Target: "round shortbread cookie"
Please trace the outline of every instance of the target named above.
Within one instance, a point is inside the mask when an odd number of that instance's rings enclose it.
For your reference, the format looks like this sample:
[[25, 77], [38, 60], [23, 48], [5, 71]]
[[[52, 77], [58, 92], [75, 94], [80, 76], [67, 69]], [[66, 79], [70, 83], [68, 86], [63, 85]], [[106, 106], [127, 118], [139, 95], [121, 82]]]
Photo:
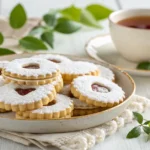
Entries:
[[44, 59], [36, 58], [25, 58], [21, 59], [16, 59], [8, 63], [9, 64], [5, 66], [2, 72], [5, 76], [6, 77], [10, 77], [18, 79], [35, 80], [41, 79], [45, 79], [52, 78], [58, 76], [60, 72], [59, 69], [58, 65], [57, 65], [54, 63]]
[[64, 82], [64, 83], [68, 83], [67, 84], [72, 82], [73, 79], [79, 76], [88, 75], [98, 76], [99, 74], [99, 70], [97, 66], [95, 64], [87, 62], [79, 61], [72, 61], [69, 63], [62, 63], [60, 66], [60, 71], [62, 75]]
[[73, 104], [72, 100], [69, 97], [59, 94], [58, 93], [55, 99], [54, 98], [55, 102], [55, 103], [48, 106], [44, 106], [41, 108], [35, 110], [24, 112], [17, 112], [16, 118], [17, 117], [19, 119], [18, 115], [19, 117], [20, 115], [22, 119], [22, 117], [25, 119], [54, 119], [64, 118], [68, 116], [69, 115], [71, 115], [73, 108]]
[[50, 84], [48, 84], [40, 86], [30, 86], [14, 84], [12, 83], [6, 84], [0, 87], [0, 108], [2, 109], [16, 111], [24, 111], [31, 110], [35, 109], [40, 108], [44, 105], [46, 105], [53, 100], [56, 96], [56, 91], [60, 91], [63, 86], [63, 82], [61, 76], [59, 76], [58, 79]]
[[120, 87], [116, 84], [104, 78], [97, 76], [83, 76], [75, 79], [73, 81], [71, 85], [71, 91], [74, 96], [75, 97], [84, 102], [90, 105], [93, 105], [99, 107], [112, 107], [122, 102], [125, 97], [125, 94], [121, 87]]
[[41, 58], [45, 59], [49, 61], [51, 61], [59, 65], [60, 64], [66, 62], [67, 63], [68, 61], [68, 64], [71, 60], [64, 56], [51, 54], [39, 54], [41, 55], [37, 55], [30, 57], [33, 58]]

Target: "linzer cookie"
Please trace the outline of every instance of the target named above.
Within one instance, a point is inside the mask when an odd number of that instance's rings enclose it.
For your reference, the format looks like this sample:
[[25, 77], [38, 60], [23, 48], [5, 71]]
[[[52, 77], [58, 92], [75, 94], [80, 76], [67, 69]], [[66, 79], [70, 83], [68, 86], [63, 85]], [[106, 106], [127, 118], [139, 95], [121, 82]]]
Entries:
[[0, 87], [0, 108], [3, 109], [10, 111], [10, 110], [15, 111], [24, 111], [31, 110], [35, 109], [40, 108], [44, 105], [46, 105], [53, 100], [56, 96], [56, 92], [55, 87], [57, 85], [49, 84], [48, 84], [40, 86], [33, 86], [19, 85], [11, 83], [7, 84], [6, 84]]
[[71, 60], [64, 56], [51, 54], [39, 54], [41, 55], [36, 55], [31, 58], [41, 58], [45, 59], [49, 61], [51, 61], [58, 64], [58, 65], [62, 63], [67, 63], [68, 61], [68, 64]]
[[74, 80], [73, 79], [79, 76], [88, 75], [98, 76], [99, 75], [99, 71], [97, 66], [95, 64], [87, 62], [77, 61], [73, 61], [69, 63], [63, 63], [60, 65], [60, 69], [64, 82], [65, 83], [69, 84], [70, 83]]
[[5, 66], [2, 72], [3, 77], [5, 78], [7, 82], [13, 81], [13, 82], [18, 84], [33, 85], [41, 85], [50, 83], [56, 80], [58, 75], [60, 75], [60, 72], [58, 67], [55, 63], [48, 61], [44, 59], [36, 58], [24, 58], [22, 59], [17, 59], [10, 62], [9, 63], [7, 66]]
[[71, 116], [73, 108], [73, 104], [70, 98], [66, 96], [58, 94], [57, 95], [55, 99], [54, 98], [55, 102], [56, 103], [53, 103], [47, 106], [42, 106], [44, 107], [35, 110], [22, 112], [17, 112], [16, 114], [16, 118], [19, 119], [24, 119], [22, 118], [27, 119], [54, 119], [65, 118], [69, 116]]
[[74, 96], [75, 97], [84, 102], [90, 105], [93, 105], [99, 107], [112, 107], [119, 104], [120, 103], [124, 101], [125, 96], [124, 92], [121, 87], [120, 87], [116, 84], [104, 78], [96, 76], [83, 76], [75, 79], [74, 80], [71, 85], [71, 91]]
[[2, 69], [10, 62], [6, 61], [0, 61], [0, 76], [2, 71]]

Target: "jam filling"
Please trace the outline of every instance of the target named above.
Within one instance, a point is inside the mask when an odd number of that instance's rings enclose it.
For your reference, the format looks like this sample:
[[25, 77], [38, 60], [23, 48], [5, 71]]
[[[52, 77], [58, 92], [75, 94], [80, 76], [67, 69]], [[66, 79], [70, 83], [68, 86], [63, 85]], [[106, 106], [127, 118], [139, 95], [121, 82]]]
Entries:
[[24, 65], [23, 68], [30, 69], [39, 69], [39, 67], [40, 69], [39, 64], [35, 64], [37, 63], [33, 64]]
[[92, 86], [91, 86], [93, 91], [103, 93], [108, 93], [109, 91], [109, 89], [105, 87], [98, 84], [92, 84]]
[[60, 63], [61, 61], [54, 59], [48, 59], [48, 60], [53, 62], [56, 63]]
[[29, 93], [36, 90], [34, 89], [36, 88], [32, 88], [24, 89], [18, 88], [14, 90], [19, 94], [23, 96], [28, 94]]
[[0, 76], [2, 74], [2, 70], [0, 68]]

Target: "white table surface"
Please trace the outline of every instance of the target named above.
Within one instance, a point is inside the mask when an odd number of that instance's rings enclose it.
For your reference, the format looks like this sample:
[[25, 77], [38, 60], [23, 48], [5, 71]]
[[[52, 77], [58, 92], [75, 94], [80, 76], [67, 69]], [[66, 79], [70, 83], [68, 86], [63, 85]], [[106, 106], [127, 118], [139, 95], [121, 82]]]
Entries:
[[[1, 9], [0, 11], [1, 15], [7, 16], [10, 10], [15, 4], [19, 2], [23, 4], [28, 12], [28, 16], [32, 17], [34, 16], [38, 17], [42, 15], [43, 13], [47, 12], [49, 8], [61, 8], [69, 5], [73, 3], [78, 6], [84, 6], [91, 3], [102, 3], [114, 9], [118, 9], [114, 0], [43, 0], [32, 0], [32, 4], [30, 0], [2, 0], [0, 4]], [[69, 35], [64, 35], [62, 34], [56, 35], [55, 42], [55, 48], [54, 52], [83, 56], [87, 56], [87, 55], [84, 50], [84, 46], [87, 40], [92, 37], [96, 35], [101, 34], [108, 33], [108, 28], [107, 21], [103, 23], [105, 27], [101, 30], [85, 29], [83, 30], [68, 36]], [[133, 123], [128, 125], [120, 130], [114, 135], [106, 138], [104, 142], [99, 144], [95, 146], [92, 150], [149, 150], [150, 148], [150, 142], [145, 142], [143, 137], [137, 139], [129, 140], [125, 138], [128, 131], [137, 123]], [[150, 78], [146, 77], [135, 77], [136, 76], [133, 77], [136, 83], [137, 87], [136, 93], [143, 96], [150, 98], [150, 91], [149, 93], [150, 85]], [[27, 147], [2, 138], [0, 138], [0, 150], [38, 150], [38, 148], [34, 147]], [[130, 8], [141, 7], [148, 8], [150, 5], [150, 0], [120, 0], [123, 7], [124, 8]], [[145, 116], [148, 118], [150, 111], [146, 113], [145, 112]], [[57, 150], [57, 148], [49, 148], [52, 150]]]

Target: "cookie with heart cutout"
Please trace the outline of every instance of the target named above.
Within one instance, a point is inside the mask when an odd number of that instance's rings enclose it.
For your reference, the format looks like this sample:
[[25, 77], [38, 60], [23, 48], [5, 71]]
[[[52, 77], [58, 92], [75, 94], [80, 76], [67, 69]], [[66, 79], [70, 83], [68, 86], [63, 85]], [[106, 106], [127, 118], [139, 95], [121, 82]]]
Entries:
[[0, 76], [2, 71], [2, 69], [10, 62], [8, 61], [0, 61]]
[[21, 112], [17, 112], [16, 114], [16, 118], [19, 119], [56, 119], [65, 118], [69, 116], [67, 115], [71, 116], [73, 108], [73, 104], [72, 100], [68, 97], [64, 95], [58, 94], [57, 95], [55, 99], [54, 97], [54, 102], [48, 105], [49, 106], [44, 106], [41, 108], [30, 111]]
[[71, 84], [71, 91], [74, 96], [75, 97], [84, 102], [90, 105], [93, 105], [99, 107], [112, 107], [119, 104], [119, 103], [123, 102], [124, 98], [125, 98], [125, 94], [121, 87], [120, 87], [116, 84], [104, 78], [96, 76], [82, 76], [73, 80], [73, 81]]
[[90, 75], [97, 76], [101, 73], [100, 72], [98, 68], [95, 64], [87, 62], [79, 61], [73, 61], [69, 63], [61, 63], [60, 67], [60, 71], [62, 75], [62, 77], [64, 81], [64, 83], [69, 84], [73, 81], [73, 79], [77, 78], [79, 76]]
[[60, 71], [58, 66], [54, 63], [44, 59], [36, 58], [25, 58], [21, 59], [17, 59], [10, 62], [9, 62], [7, 66], [5, 66], [2, 72], [3, 77], [5, 78], [7, 82], [9, 82], [11, 81], [18, 84], [29, 85], [41, 85], [50, 83], [56, 80], [59, 75], [60, 75]]
[[40, 108], [44, 105], [46, 105], [53, 100], [56, 96], [56, 91], [60, 91], [63, 86], [63, 82], [61, 76], [59, 76], [58, 79], [50, 84], [43, 85], [39, 86], [33, 86], [21, 85], [10, 83], [4, 85], [0, 87], [0, 108], [3, 109], [10, 111], [10, 110], [15, 111], [24, 111], [31, 110], [35, 109]]

